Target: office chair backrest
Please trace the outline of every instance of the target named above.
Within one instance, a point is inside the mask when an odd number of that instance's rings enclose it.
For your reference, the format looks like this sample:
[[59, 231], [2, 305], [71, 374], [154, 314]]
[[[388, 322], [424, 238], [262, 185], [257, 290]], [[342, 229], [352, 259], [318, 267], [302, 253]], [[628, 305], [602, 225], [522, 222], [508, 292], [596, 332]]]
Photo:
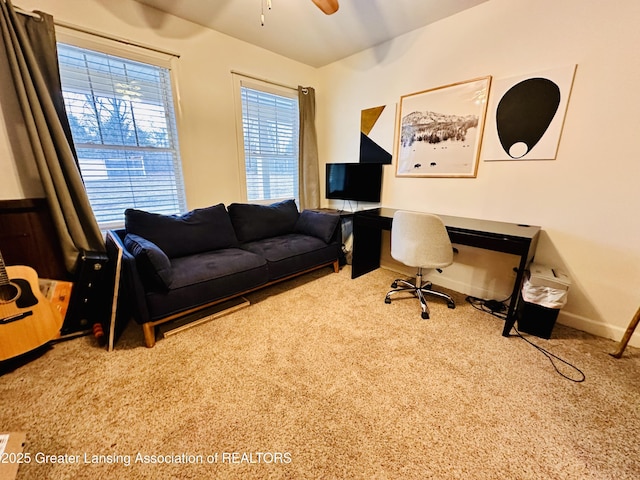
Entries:
[[433, 268], [443, 268], [453, 263], [453, 248], [444, 224], [438, 216], [432, 214], [406, 211], [398, 211], [394, 214], [391, 233], [391, 256], [406, 265], [414, 267]]

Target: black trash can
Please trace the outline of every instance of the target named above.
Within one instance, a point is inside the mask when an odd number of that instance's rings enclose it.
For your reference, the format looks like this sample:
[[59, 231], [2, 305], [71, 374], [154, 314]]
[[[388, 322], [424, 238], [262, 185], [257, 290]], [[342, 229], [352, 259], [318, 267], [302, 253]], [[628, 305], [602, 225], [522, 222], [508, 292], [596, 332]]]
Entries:
[[527, 302], [521, 297], [518, 310], [517, 322], [519, 331], [531, 334], [544, 339], [550, 339], [554, 327], [559, 313], [560, 309], [549, 308], [533, 303]]
[[555, 269], [540, 264], [531, 264], [530, 269], [525, 278], [519, 300], [517, 316], [518, 330], [527, 333], [546, 339], [550, 339], [560, 310], [566, 303], [570, 281], [567, 275]]

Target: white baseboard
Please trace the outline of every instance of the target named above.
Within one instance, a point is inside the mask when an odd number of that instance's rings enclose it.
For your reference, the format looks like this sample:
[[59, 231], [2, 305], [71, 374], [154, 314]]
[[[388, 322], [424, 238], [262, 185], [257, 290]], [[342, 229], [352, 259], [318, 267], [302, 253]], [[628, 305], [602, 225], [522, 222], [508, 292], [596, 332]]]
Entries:
[[[557, 322], [563, 325], [571, 327], [588, 333], [619, 342], [622, 338], [627, 328], [623, 328], [607, 324], [561, 310], [559, 313]], [[631, 337], [628, 346], [636, 347], [640, 347], [640, 328], [637, 333]]]

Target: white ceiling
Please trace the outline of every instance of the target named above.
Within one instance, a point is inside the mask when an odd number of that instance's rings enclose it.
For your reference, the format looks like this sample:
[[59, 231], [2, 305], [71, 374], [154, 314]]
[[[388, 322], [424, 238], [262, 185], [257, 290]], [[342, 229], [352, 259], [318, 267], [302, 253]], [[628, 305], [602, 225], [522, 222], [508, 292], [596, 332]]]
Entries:
[[[315, 67], [322, 66], [382, 43], [395, 37], [465, 10], [489, 0], [340, 0], [340, 9], [331, 16], [324, 15], [310, 0], [272, 0], [272, 10], [266, 8], [267, 0], [136, 0], [139, 2], [190, 21]], [[263, 3], [265, 14], [265, 25], [261, 26], [260, 16]]]

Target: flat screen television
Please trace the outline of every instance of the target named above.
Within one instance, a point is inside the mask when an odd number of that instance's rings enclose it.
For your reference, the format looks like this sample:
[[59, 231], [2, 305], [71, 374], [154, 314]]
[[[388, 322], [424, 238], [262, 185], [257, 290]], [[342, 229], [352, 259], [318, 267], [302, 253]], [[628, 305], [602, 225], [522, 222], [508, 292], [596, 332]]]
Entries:
[[380, 202], [382, 177], [382, 164], [368, 163], [330, 163], [326, 165], [326, 199], [333, 199], [350, 200], [368, 202]]

